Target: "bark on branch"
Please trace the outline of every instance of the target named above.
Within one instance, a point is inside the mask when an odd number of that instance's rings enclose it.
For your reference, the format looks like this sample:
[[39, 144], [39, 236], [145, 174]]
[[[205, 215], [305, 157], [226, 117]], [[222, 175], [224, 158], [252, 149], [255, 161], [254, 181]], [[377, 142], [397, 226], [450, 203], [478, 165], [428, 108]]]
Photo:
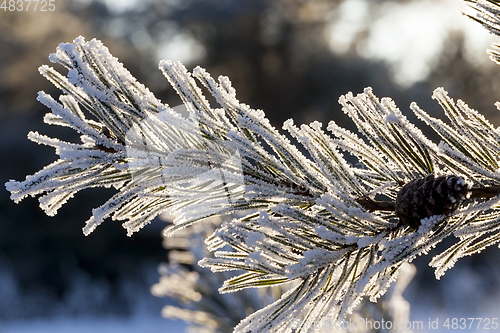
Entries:
[[[380, 210], [381, 211], [395, 211], [395, 201], [380, 201], [364, 197], [357, 199], [357, 202], [366, 209], [370, 211]], [[500, 194], [500, 185], [494, 185], [487, 187], [474, 187], [469, 190], [470, 196], [472, 198], [491, 198], [496, 196]]]

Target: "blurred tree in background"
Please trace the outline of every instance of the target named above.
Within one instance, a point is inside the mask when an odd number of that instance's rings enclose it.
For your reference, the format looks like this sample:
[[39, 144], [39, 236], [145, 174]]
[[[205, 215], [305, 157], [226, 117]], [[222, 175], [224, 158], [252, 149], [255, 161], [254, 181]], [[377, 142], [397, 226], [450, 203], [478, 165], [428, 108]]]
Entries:
[[[181, 60], [188, 66], [200, 65], [215, 77], [221, 74], [229, 76], [242, 102], [263, 110], [278, 129], [285, 119], [294, 118], [297, 124], [317, 120], [326, 123], [333, 118], [340, 126], [349, 127], [337, 101], [339, 96], [349, 91], [358, 92], [371, 85], [378, 96], [391, 96], [402, 109], [414, 101], [431, 113], [439, 108], [429, 97], [436, 86], [444, 86], [452, 96], [463, 98], [472, 107], [479, 110], [496, 125], [500, 123], [494, 103], [498, 98], [500, 80], [494, 64], [487, 60], [483, 46], [474, 48], [470, 37], [460, 28], [443, 18], [427, 17], [425, 11], [417, 12], [418, 6], [458, 6], [460, 1], [328, 0], [303, 1], [297, 0], [178, 0], [118, 1], [69, 0], [58, 1], [54, 12], [0, 12], [0, 133], [2, 160], [0, 174], [4, 180], [21, 178], [53, 160], [53, 150], [35, 146], [25, 138], [29, 129], [64, 139], [76, 134], [43, 125], [41, 119], [47, 109], [35, 101], [36, 92], [42, 89], [56, 97], [56, 90], [39, 75], [37, 69], [60, 42], [70, 41], [79, 35], [100, 39], [137, 79], [148, 87], [159, 99], [173, 106], [181, 102], [157, 68], [159, 59]], [[141, 272], [148, 263], [154, 268], [165, 258], [160, 232], [162, 223], [154, 223], [132, 238], [125, 238], [120, 224], [104, 224], [99, 232], [83, 239], [80, 225], [73, 223], [75, 209], [86, 216], [109, 195], [103, 190], [80, 193], [62, 209], [57, 217], [48, 218], [37, 208], [34, 200], [25, 201], [16, 206], [9, 200], [7, 191], [0, 193], [0, 279], [10, 274], [15, 280], [18, 294], [8, 293], [6, 286], [0, 288], [0, 316], [9, 318], [38, 315], [52, 315], [58, 310], [49, 306], [41, 307], [25, 294], [42, 295], [50, 305], [68, 301], [75, 275], [86, 276], [87, 285], [108, 290], [106, 296], [89, 296], [94, 313], [126, 313], [132, 310], [133, 297], [122, 295], [124, 281], [132, 279], [143, 285], [146, 293], [157, 277], [144, 277]], [[380, 31], [403, 30], [401, 11], [410, 13], [415, 9], [419, 22], [408, 21], [417, 33], [402, 38], [418, 46], [422, 44], [417, 34], [426, 24], [441, 24], [442, 36], [437, 36], [435, 51], [426, 55], [426, 62], [417, 65], [418, 53], [413, 49], [391, 49], [391, 43], [401, 42], [394, 37], [380, 35]], [[484, 295], [493, 287], [498, 288], [498, 267], [490, 266], [491, 256], [478, 256], [461, 261], [456, 268], [472, 266], [469, 277], [479, 279]], [[413, 285], [422, 291], [422, 299], [430, 298], [438, 282], [428, 284], [425, 277], [435, 282], [432, 271], [416, 262], [419, 272]], [[442, 305], [456, 301], [456, 296], [440, 297]], [[23, 310], [7, 309], [15, 298]], [[75, 304], [69, 311], [92, 311]], [[452, 10], [455, 21], [469, 23]], [[478, 29], [472, 23], [467, 29]], [[432, 47], [423, 45], [422, 52]], [[376, 44], [386, 52], [377, 51]]]

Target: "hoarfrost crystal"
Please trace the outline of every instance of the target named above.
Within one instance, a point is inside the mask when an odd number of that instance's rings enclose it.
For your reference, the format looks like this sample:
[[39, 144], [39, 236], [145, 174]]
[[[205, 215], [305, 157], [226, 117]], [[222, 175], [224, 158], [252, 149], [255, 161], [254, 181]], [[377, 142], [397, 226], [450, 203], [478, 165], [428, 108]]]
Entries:
[[[255, 110], [239, 101], [229, 79], [221, 76], [216, 82], [204, 69], [197, 67], [191, 73], [179, 62], [162, 61], [159, 68], [183, 101], [183, 115], [157, 99], [120, 64], [98, 40], [85, 42], [81, 36], [72, 43], [61, 44], [49, 60], [63, 65], [68, 71], [67, 77], [45, 65], [39, 71], [64, 93], [59, 102], [41, 91], [38, 100], [53, 111], [44, 118], [45, 123], [70, 127], [81, 133], [81, 143], [64, 142], [33, 132], [28, 136], [32, 141], [55, 147], [60, 159], [20, 182], [12, 180], [5, 185], [16, 203], [27, 196], [40, 195], [40, 207], [51, 216], [79, 190], [95, 187], [114, 187], [117, 193], [91, 213], [83, 232], [89, 234], [108, 217], [122, 221], [130, 236], [161, 213], [168, 212], [176, 217], [164, 234], [169, 235], [195, 222], [215, 215], [237, 213], [236, 217], [221, 224], [206, 240], [207, 248], [214, 253], [198, 263], [216, 272], [239, 271], [244, 273], [229, 276], [220, 289], [222, 293], [279, 285], [289, 288], [279, 299], [250, 315], [236, 326], [235, 332], [272, 332], [307, 331], [311, 322], [319, 322], [323, 317], [341, 321], [365, 296], [374, 302], [384, 294], [405, 264], [428, 251], [445, 238], [453, 234], [459, 238], [457, 243], [431, 261], [438, 278], [461, 257], [473, 254], [500, 242], [500, 179], [498, 171], [500, 162], [500, 132], [486, 121], [483, 116], [459, 100], [456, 104], [441, 87], [432, 95], [442, 106], [451, 124], [431, 117], [413, 102], [410, 109], [443, 138], [439, 144], [434, 143], [407, 119], [391, 99], [376, 97], [371, 88], [355, 96], [351, 92], [339, 98], [343, 111], [353, 120], [363, 137], [342, 128], [332, 120], [324, 131], [320, 122], [297, 126], [289, 119], [282, 128], [302, 145], [304, 153], [270, 123], [262, 110]], [[453, 209], [415, 216], [413, 223], [405, 223], [394, 214], [396, 197], [406, 183], [429, 177], [453, 176], [454, 181], [445, 186], [470, 189], [471, 197], [454, 196]], [[202, 88], [214, 97], [219, 108], [213, 108], [205, 97]], [[355, 166], [346, 162], [347, 153], [359, 161]], [[203, 322], [211, 322], [210, 318], [200, 317]], [[192, 318], [201, 313], [189, 313]]]

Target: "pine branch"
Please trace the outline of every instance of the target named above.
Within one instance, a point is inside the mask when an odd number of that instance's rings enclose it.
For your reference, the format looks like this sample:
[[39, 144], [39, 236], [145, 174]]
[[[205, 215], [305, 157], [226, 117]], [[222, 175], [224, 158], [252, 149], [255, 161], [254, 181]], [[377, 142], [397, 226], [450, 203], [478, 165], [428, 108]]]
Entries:
[[[438, 278], [461, 257], [478, 253], [488, 246], [499, 244], [500, 216], [500, 132], [480, 114], [462, 102], [451, 99], [443, 88], [436, 89], [433, 95], [449, 119], [449, 124], [430, 116], [413, 102], [410, 109], [442, 138], [439, 144], [434, 143], [406, 118], [390, 98], [377, 98], [370, 87], [355, 97], [351, 92], [338, 99], [344, 111], [354, 122], [363, 138], [330, 122], [325, 133], [319, 121], [298, 127], [289, 119], [282, 128], [298, 141], [307, 154], [303, 153], [272, 125], [261, 110], [254, 110], [239, 101], [228, 77], [219, 77], [218, 83], [203, 69], [198, 67], [191, 73], [180, 63], [162, 61], [159, 67], [179, 95], [190, 115], [186, 119], [164, 104], [131, 76], [99, 41], [79, 38], [72, 43], [62, 44], [49, 59], [66, 67], [69, 73], [65, 76], [46, 66], [41, 67], [40, 72], [66, 94], [58, 102], [41, 92], [38, 99], [53, 111], [43, 119], [46, 123], [70, 127], [81, 134], [81, 143], [67, 143], [35, 133], [29, 133], [30, 140], [55, 147], [60, 159], [20, 183], [11, 179], [6, 185], [14, 201], [41, 194], [40, 207], [51, 216], [75, 193], [86, 188], [112, 185], [118, 192], [94, 212], [83, 230], [87, 235], [108, 217], [121, 220], [129, 235], [141, 228], [162, 212], [169, 211], [175, 214], [174, 225], [163, 233], [170, 234], [207, 217], [238, 212], [241, 216], [222, 224], [205, 242], [214, 255], [199, 262], [215, 272], [240, 271], [244, 273], [226, 281], [219, 291], [226, 293], [256, 287], [280, 285], [293, 281], [297, 284], [275, 302], [249, 316], [235, 328], [235, 332], [267, 332], [307, 331], [310, 323], [325, 317], [342, 320], [365, 296], [374, 301], [383, 295], [404, 264], [427, 252], [452, 233], [460, 239], [452, 248], [435, 257], [432, 262]], [[221, 108], [212, 109], [201, 88], [208, 90]], [[348, 163], [345, 155], [352, 155], [360, 163], [355, 166]], [[298, 326], [288, 320], [293, 317], [301, 320]]]
[[[164, 237], [164, 247], [169, 249], [169, 264], [163, 264], [159, 266], [160, 281], [151, 288], [153, 295], [160, 297], [165, 296], [172, 298], [178, 302], [178, 306], [165, 306], [161, 312], [164, 317], [175, 319], [181, 319], [190, 324], [190, 331], [196, 332], [203, 327], [203, 332], [221, 333], [232, 331], [233, 327], [246, 317], [249, 307], [254, 311], [279, 299], [291, 286], [281, 285], [274, 288], [243, 289], [236, 293], [222, 294], [217, 293], [216, 289], [226, 280], [225, 284], [229, 285], [244, 282], [250, 287], [264, 287], [274, 282], [266, 280], [260, 280], [257, 273], [248, 273], [241, 276], [235, 276], [229, 272], [225, 272], [215, 275], [197, 266], [195, 261], [211, 255], [202, 244], [204, 238], [220, 224], [220, 218], [213, 218], [177, 232], [174, 237]], [[359, 323], [359, 319], [368, 320], [403, 322], [407, 321], [409, 317], [409, 306], [402, 296], [404, 290], [415, 273], [415, 268], [408, 264], [402, 268], [401, 274], [393, 287], [379, 304], [375, 305], [366, 302], [345, 320], [351, 319]], [[304, 323], [306, 327], [328, 329], [341, 324], [332, 322], [330, 318], [321, 318], [320, 322]], [[193, 272], [183, 268], [179, 263], [193, 265]], [[295, 318], [292, 321], [297, 328], [301, 321]], [[358, 331], [349, 328], [348, 332]], [[245, 309], [240, 305], [245, 303]]]

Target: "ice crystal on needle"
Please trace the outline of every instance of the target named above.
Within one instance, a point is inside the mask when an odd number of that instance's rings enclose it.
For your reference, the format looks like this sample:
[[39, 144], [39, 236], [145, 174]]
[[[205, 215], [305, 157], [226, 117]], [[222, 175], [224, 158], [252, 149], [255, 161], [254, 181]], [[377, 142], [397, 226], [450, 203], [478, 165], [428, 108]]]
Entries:
[[[402, 265], [427, 252], [446, 237], [454, 234], [460, 241], [431, 261], [438, 277], [457, 260], [499, 242], [500, 216], [500, 131], [462, 101], [454, 102], [441, 87], [432, 95], [441, 105], [450, 121], [449, 125], [428, 115], [413, 103], [410, 109], [442, 137], [442, 143], [434, 143], [406, 118], [390, 98], [377, 98], [370, 87], [356, 96], [349, 92], [339, 100], [343, 110], [355, 123], [362, 137], [330, 122], [326, 132], [320, 122], [298, 126], [288, 119], [282, 127], [307, 151], [303, 154], [287, 137], [271, 125], [264, 113], [239, 102], [228, 78], [220, 76], [217, 82], [201, 67], [191, 73], [179, 62], [162, 61], [159, 68], [182, 99], [185, 116], [160, 102], [151, 92], [133, 78], [98, 40], [86, 42], [81, 36], [72, 43], [61, 44], [49, 60], [63, 65], [68, 71], [66, 77], [49, 66], [42, 66], [39, 72], [64, 92], [59, 102], [41, 91], [38, 100], [53, 111], [43, 119], [49, 124], [71, 127], [81, 134], [81, 143], [65, 142], [32, 132], [28, 137], [35, 142], [55, 147], [60, 159], [20, 182], [12, 180], [5, 184], [16, 202], [29, 195], [40, 195], [40, 207], [51, 216], [78, 191], [92, 187], [115, 187], [117, 193], [93, 212], [84, 229], [85, 234], [90, 233], [108, 217], [122, 221], [130, 236], [162, 212], [168, 211], [175, 216], [174, 223], [165, 233], [170, 234], [199, 220], [215, 215], [239, 212], [241, 217], [224, 222], [206, 240], [207, 248], [215, 254], [199, 262], [213, 271], [244, 271], [226, 280], [220, 289], [223, 293], [295, 282], [281, 298], [247, 317], [236, 326], [235, 332], [308, 332], [311, 323], [326, 318], [342, 320], [364, 296], [376, 301], [396, 278]], [[419, 213], [409, 223], [394, 213], [396, 199], [404, 185], [429, 176], [453, 180], [447, 186], [461, 193], [454, 200], [443, 195], [441, 183], [424, 191], [426, 196], [448, 200], [446, 210], [428, 209], [421, 214], [418, 196], [406, 195], [408, 204]], [[215, 98], [218, 108], [213, 108], [205, 98], [203, 89]], [[346, 161], [347, 154], [360, 161], [355, 167]]]

